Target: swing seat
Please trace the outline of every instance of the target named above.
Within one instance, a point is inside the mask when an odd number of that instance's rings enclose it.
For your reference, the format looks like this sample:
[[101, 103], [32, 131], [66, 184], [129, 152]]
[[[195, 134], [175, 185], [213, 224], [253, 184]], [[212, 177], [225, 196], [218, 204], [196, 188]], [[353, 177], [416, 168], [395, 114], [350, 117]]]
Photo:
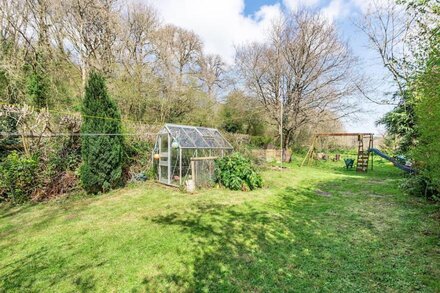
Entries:
[[353, 159], [344, 159], [345, 165], [345, 166], [347, 170], [353, 168], [355, 160]]

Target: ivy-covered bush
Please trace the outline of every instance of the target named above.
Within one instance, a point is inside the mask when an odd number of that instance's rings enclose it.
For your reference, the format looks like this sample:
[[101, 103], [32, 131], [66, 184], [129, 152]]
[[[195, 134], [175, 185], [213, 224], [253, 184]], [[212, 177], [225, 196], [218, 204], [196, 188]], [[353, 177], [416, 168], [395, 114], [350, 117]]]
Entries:
[[4, 200], [16, 203], [21, 203], [30, 199], [32, 193], [35, 189], [37, 184], [35, 179], [38, 166], [37, 160], [33, 158], [18, 154], [17, 152], [13, 151], [2, 161], [0, 163], [0, 195]]
[[251, 190], [262, 187], [262, 179], [260, 175], [252, 164], [250, 160], [244, 157], [239, 153], [233, 153], [232, 155], [223, 157], [216, 160], [215, 165], [215, 181], [220, 184], [232, 190]]

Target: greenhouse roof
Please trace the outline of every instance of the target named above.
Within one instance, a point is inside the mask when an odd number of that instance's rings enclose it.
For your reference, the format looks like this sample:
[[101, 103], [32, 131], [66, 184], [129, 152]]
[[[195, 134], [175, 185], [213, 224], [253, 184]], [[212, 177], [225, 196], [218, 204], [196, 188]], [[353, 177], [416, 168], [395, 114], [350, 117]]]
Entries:
[[231, 149], [233, 148], [229, 142], [223, 137], [217, 129], [211, 128], [190, 126], [171, 124], [165, 124], [164, 129], [163, 127], [162, 132], [166, 131], [170, 134], [174, 141], [178, 143], [181, 148], [206, 149]]

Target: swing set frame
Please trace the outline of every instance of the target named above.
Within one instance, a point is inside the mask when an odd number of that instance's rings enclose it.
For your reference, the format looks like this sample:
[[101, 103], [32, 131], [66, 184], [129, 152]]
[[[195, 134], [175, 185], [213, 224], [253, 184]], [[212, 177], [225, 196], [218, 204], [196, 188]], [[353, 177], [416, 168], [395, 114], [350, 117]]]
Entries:
[[[374, 147], [374, 133], [318, 133], [313, 136], [312, 143], [303, 161], [302, 162], [301, 167], [310, 162], [314, 158], [315, 154], [315, 145], [318, 138], [323, 137], [357, 137], [358, 143], [358, 149], [356, 167], [356, 171], [361, 172], [367, 172], [368, 170], [370, 157], [371, 155], [371, 162], [370, 169], [373, 170], [374, 160], [374, 154], [368, 150]], [[366, 137], [369, 141], [368, 142], [368, 148], [364, 151], [364, 140]]]

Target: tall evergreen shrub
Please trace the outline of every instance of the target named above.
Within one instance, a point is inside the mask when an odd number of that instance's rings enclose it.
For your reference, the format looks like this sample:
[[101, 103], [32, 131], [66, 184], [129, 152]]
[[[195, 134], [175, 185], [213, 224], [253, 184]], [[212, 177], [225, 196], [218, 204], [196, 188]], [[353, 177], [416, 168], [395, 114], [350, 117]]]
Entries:
[[45, 108], [49, 107], [50, 99], [50, 84], [48, 76], [45, 69], [45, 60], [42, 53], [37, 53], [35, 62], [29, 69], [27, 80], [27, 93], [33, 103], [37, 109]]
[[99, 192], [106, 192], [113, 188], [123, 185], [123, 160], [124, 142], [122, 134], [121, 119], [120, 114], [116, 105], [110, 98], [108, 94], [104, 79], [99, 73], [92, 72], [89, 76], [85, 91], [85, 96], [83, 101], [82, 110], [83, 123], [81, 128], [82, 164], [80, 171], [80, 176], [83, 187], [88, 193], [95, 194]]
[[[418, 120], [417, 121], [420, 134], [418, 146], [412, 151], [419, 170], [418, 176], [420, 181], [424, 182], [424, 188], [423, 192], [425, 196], [434, 198], [440, 201], [440, 51], [437, 44], [433, 49], [430, 55], [425, 72], [420, 75], [416, 84], [416, 98], [417, 104], [416, 111]], [[440, 32], [436, 37], [437, 42], [440, 41]]]

